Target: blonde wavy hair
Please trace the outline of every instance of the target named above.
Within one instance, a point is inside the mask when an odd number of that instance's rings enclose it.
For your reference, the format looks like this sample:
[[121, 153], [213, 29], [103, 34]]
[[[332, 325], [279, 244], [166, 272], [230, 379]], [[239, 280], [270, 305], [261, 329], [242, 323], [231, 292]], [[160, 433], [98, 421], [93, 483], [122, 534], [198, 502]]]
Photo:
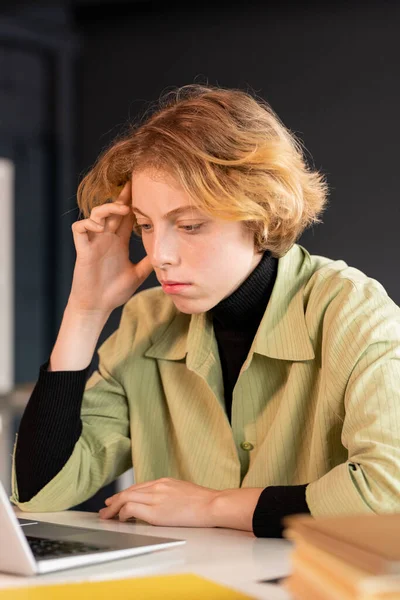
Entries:
[[244, 222], [254, 233], [255, 248], [260, 252], [269, 249], [274, 256], [283, 256], [292, 246], [307, 226], [320, 221], [319, 217], [326, 203], [328, 187], [322, 174], [307, 165], [302, 145], [295, 135], [286, 128], [266, 101], [239, 89], [227, 89], [210, 85], [190, 84], [164, 93], [156, 104], [150, 107], [137, 124], [133, 124], [102, 153], [95, 164], [79, 184], [77, 195], [79, 208], [85, 219], [89, 216], [93, 207], [114, 200], [135, 171], [149, 169], [172, 176], [178, 181], [200, 209], [212, 217]]

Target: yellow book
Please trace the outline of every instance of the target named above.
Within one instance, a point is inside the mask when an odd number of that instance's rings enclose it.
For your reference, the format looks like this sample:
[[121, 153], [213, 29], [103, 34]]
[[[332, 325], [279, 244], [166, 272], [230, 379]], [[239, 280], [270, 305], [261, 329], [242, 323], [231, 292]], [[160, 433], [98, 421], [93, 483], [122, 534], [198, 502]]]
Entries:
[[120, 600], [171, 600], [252, 600], [252, 598], [242, 593], [193, 574], [179, 574], [171, 575], [133, 578], [129, 579], [111, 580], [56, 584], [48, 584], [15, 588], [0, 589], [0, 600], [71, 600], [71, 597], [75, 600]]

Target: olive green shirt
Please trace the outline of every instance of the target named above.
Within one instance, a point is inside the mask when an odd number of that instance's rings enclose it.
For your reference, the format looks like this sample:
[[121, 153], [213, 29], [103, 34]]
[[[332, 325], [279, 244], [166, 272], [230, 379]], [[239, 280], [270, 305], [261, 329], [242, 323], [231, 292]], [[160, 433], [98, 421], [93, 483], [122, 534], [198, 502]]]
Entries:
[[120, 326], [99, 348], [99, 366], [87, 382], [82, 405], [82, 433], [68, 461], [58, 474], [29, 502], [19, 503], [14, 465], [12, 501], [25, 511], [59, 511], [82, 502], [133, 465], [137, 483], [170, 476], [215, 489], [307, 484], [306, 499], [312, 516], [400, 511], [400, 310], [378, 282], [343, 262], [312, 255], [297, 244], [280, 260], [273, 292], [233, 391], [231, 425], [226, 417], [222, 373], [211, 318], [207, 313], [189, 315], [180, 313], [159, 286], [136, 294], [123, 308]]

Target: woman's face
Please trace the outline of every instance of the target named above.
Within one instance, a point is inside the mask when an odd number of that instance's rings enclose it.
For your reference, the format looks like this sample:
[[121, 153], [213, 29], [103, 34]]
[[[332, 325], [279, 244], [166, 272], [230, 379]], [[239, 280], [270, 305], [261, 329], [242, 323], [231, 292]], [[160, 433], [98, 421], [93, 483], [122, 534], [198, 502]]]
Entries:
[[[179, 311], [190, 314], [206, 312], [235, 291], [254, 269], [261, 259], [261, 255], [255, 251], [253, 233], [241, 222], [229, 222], [209, 217], [195, 207], [192, 199], [177, 182], [169, 176], [147, 171], [141, 171], [132, 175], [132, 206], [138, 224], [141, 230], [144, 247], [164, 292], [170, 296]], [[169, 285], [165, 282], [172, 282], [177, 285]]]

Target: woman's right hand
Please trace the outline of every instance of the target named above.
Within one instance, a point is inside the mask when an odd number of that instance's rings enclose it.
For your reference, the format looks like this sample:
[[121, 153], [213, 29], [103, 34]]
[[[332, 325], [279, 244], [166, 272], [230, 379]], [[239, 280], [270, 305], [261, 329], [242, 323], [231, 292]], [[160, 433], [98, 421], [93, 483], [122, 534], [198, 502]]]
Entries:
[[133, 229], [134, 217], [131, 208], [131, 183], [129, 180], [115, 201], [93, 208], [89, 218], [75, 222], [72, 226], [73, 237], [77, 254], [71, 290], [68, 303], [74, 310], [109, 314], [116, 308], [126, 303], [151, 272], [152, 268], [148, 255], [137, 264], [132, 263], [129, 257], [129, 243]]

